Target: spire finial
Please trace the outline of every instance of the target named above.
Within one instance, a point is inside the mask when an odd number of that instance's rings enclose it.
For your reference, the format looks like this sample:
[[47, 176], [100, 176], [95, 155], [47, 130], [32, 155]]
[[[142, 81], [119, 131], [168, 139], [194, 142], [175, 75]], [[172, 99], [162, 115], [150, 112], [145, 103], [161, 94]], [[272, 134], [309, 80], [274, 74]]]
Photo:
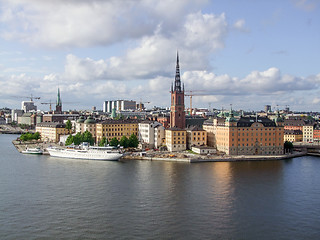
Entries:
[[179, 60], [179, 55], [177, 50], [177, 56], [176, 69], [175, 82], [174, 91], [181, 92], [181, 86], [180, 75]]

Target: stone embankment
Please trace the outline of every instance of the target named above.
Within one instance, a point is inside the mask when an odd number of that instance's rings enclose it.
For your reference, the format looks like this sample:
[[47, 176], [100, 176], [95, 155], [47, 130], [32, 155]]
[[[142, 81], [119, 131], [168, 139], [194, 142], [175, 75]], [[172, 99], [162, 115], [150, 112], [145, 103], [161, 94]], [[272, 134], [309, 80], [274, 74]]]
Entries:
[[20, 153], [28, 148], [34, 148], [39, 147], [44, 150], [43, 154], [47, 154], [49, 153], [45, 151], [48, 146], [58, 146], [58, 144], [46, 142], [38, 141], [32, 140], [34, 141], [27, 141], [13, 140], [12, 142], [13, 144]]
[[182, 154], [183, 153], [174, 154], [162, 153], [153, 153], [149, 154], [147, 153], [143, 154], [139, 153], [133, 153], [125, 155], [122, 159], [127, 160], [137, 160], [160, 161], [183, 162], [195, 163], [208, 162], [224, 162], [247, 161], [254, 161], [275, 160], [281, 160], [298, 157], [304, 156], [307, 154], [304, 152], [297, 152], [290, 154], [272, 156], [264, 155], [243, 155], [239, 156], [217, 155], [202, 155], [186, 153]]

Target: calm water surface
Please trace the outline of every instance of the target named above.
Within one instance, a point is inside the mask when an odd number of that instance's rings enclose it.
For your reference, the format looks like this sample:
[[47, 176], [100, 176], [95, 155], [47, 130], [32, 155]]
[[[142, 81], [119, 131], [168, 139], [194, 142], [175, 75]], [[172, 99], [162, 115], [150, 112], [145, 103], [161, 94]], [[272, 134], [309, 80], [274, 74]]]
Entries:
[[284, 161], [217, 163], [205, 163], [197, 164], [141, 161], [113, 162], [62, 159], [45, 156], [23, 155], [17, 152], [11, 142], [15, 135], [0, 135], [0, 239], [320, 239], [320, 157], [305, 157]]

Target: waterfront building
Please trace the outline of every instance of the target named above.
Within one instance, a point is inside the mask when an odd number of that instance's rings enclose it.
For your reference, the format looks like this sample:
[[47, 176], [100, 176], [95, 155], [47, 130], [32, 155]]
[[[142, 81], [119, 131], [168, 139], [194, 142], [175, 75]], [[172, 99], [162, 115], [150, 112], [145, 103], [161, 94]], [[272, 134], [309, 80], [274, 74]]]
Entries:
[[188, 149], [192, 149], [193, 146], [205, 146], [207, 143], [207, 133], [204, 129], [197, 126], [194, 126], [186, 129], [187, 139], [187, 147]]
[[[229, 155], [277, 155], [283, 153], [283, 144], [284, 134], [283, 121], [279, 116], [273, 121], [265, 117], [242, 117], [235, 119], [232, 109], [228, 117], [219, 117], [210, 122], [209, 121], [204, 124], [204, 129], [210, 129], [211, 135], [208, 137], [213, 137], [209, 141], [213, 147], [216, 147], [218, 151], [224, 152]], [[212, 126], [209, 126], [211, 122]]]
[[106, 137], [108, 141], [115, 137], [119, 140], [120, 140], [122, 136], [125, 136], [129, 138], [132, 134], [138, 136], [138, 121], [136, 120], [117, 120], [109, 119], [102, 122], [96, 123], [96, 137], [97, 143], [101, 141], [103, 137]]
[[155, 127], [155, 140], [154, 144], [155, 146], [153, 147], [158, 148], [159, 148], [159, 147], [164, 145], [165, 143], [165, 129], [161, 124], [156, 126]]
[[318, 123], [317, 126], [316, 124], [313, 130], [313, 140], [314, 142], [318, 142], [319, 144], [320, 140], [320, 127]]
[[183, 129], [186, 127], [185, 121], [186, 122], [185, 116], [184, 95], [184, 86], [182, 89], [180, 77], [179, 56], [177, 52], [176, 73], [175, 78], [174, 85], [171, 86], [171, 98], [170, 119], [170, 127], [173, 128], [173, 127]]
[[153, 121], [145, 121], [138, 123], [138, 137], [139, 141], [143, 146], [148, 148], [152, 148], [160, 146], [162, 142], [162, 138], [164, 138], [164, 128], [159, 122]]
[[314, 128], [314, 124], [312, 123], [308, 123], [303, 126], [303, 142], [307, 143], [311, 143], [313, 142]]
[[41, 136], [41, 140], [45, 141], [52, 142], [56, 143], [60, 141], [60, 136], [62, 135], [66, 135], [72, 133], [67, 129], [65, 128], [65, 124], [53, 122], [41, 122], [43, 123], [38, 123], [36, 126], [36, 132], [39, 132]]
[[182, 151], [186, 150], [186, 130], [180, 128], [174, 127], [173, 127], [165, 130], [165, 141], [168, 151], [174, 152], [178, 151]]
[[288, 141], [291, 142], [302, 142], [303, 140], [303, 132], [300, 130], [286, 130], [285, 128], [284, 133], [284, 142]]

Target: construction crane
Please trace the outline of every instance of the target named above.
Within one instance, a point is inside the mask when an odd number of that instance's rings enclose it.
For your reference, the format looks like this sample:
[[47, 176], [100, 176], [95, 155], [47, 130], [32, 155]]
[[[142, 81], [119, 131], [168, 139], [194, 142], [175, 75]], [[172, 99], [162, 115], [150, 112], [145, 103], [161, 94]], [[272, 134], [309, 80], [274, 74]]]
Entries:
[[[195, 96], [209, 96], [214, 94], [206, 93], [208, 91], [204, 90], [192, 90], [188, 91], [184, 91], [190, 94], [185, 94], [185, 96], [189, 96], [190, 98], [190, 114], [192, 117], [192, 97]], [[198, 92], [200, 93], [197, 93]], [[202, 92], [204, 93], [201, 93]]]
[[50, 109], [50, 113], [52, 111], [52, 107], [53, 101], [52, 103], [50, 99], [49, 102], [45, 102], [40, 104], [48, 105], [49, 104]]
[[24, 98], [29, 98], [32, 103], [34, 98], [35, 99], [37, 100], [41, 98], [39, 97], [35, 97], [31, 94], [30, 96], [15, 96], [13, 97]]
[[142, 102], [141, 98], [139, 104], [139, 110], [141, 113], [142, 109], [142, 104], [145, 103], [149, 104], [151, 102]]

